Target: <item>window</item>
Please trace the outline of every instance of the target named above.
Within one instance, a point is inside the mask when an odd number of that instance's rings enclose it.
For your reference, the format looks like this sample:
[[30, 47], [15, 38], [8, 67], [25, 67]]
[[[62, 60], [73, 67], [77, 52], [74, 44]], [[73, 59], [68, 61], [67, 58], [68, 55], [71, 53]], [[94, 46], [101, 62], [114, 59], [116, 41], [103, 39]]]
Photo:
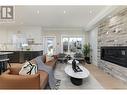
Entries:
[[81, 36], [63, 36], [62, 39], [62, 48], [63, 46], [62, 51], [65, 53], [70, 53], [81, 52], [83, 40], [83, 37]]
[[68, 47], [69, 39], [65, 37], [64, 39], [63, 37], [63, 52], [68, 52]]

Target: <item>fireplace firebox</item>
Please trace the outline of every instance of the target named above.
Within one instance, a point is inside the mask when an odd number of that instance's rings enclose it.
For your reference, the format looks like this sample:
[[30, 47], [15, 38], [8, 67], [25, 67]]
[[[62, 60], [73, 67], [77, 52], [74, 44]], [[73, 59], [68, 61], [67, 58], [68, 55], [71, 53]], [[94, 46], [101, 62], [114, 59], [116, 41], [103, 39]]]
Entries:
[[127, 67], [127, 46], [111, 46], [109, 47], [101, 47], [101, 59], [107, 61], [108, 61], [115, 64], [125, 67]]

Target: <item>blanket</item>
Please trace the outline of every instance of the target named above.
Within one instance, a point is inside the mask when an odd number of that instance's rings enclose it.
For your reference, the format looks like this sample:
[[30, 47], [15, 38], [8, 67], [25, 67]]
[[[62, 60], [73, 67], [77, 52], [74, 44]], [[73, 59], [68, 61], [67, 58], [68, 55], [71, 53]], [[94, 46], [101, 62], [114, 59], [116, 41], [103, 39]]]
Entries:
[[42, 70], [48, 73], [49, 78], [48, 79], [49, 85], [51, 89], [54, 89], [55, 88], [56, 80], [54, 76], [54, 71], [51, 69], [53, 68], [43, 63], [42, 58], [42, 56], [39, 56], [35, 58], [35, 60], [37, 64], [38, 70]]

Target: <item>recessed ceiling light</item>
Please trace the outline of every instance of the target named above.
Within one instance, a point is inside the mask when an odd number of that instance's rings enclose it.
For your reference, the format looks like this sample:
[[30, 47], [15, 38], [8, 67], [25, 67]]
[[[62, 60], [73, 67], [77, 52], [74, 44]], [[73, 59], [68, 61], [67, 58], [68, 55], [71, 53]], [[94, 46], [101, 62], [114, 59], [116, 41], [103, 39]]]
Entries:
[[94, 12], [91, 10], [88, 12], [91, 14]]
[[41, 13], [39, 12], [41, 11], [37, 10], [37, 14]]
[[65, 9], [63, 13], [66, 14], [66, 13]]

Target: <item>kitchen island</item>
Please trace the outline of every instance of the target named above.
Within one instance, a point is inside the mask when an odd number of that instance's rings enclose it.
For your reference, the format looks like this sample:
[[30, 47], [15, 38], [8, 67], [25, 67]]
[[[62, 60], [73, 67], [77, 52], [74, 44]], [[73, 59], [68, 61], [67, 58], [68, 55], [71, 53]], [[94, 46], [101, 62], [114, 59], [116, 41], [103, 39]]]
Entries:
[[[0, 75], [2, 71], [3, 73], [7, 68], [7, 64], [9, 60], [8, 56], [14, 53], [12, 52], [0, 52]], [[9, 63], [9, 65], [10, 65], [10, 64]]]
[[27, 60], [28, 61], [38, 56], [43, 55], [43, 50], [39, 50], [41, 51], [0, 51], [1, 52], [6, 53], [4, 52], [9, 52], [7, 53], [12, 52], [14, 53], [10, 55], [8, 55], [9, 61], [9, 63], [23, 63]]

